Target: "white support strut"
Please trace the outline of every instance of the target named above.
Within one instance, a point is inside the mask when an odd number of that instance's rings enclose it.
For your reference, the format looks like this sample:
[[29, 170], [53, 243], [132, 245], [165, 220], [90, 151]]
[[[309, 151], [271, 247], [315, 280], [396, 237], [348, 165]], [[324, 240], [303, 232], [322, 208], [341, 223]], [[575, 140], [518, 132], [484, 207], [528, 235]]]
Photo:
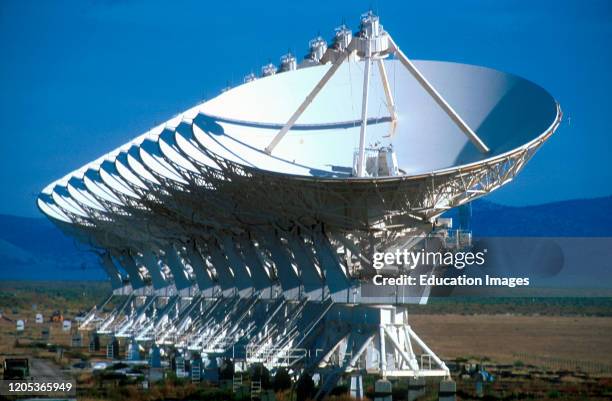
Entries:
[[387, 74], [384, 66], [384, 62], [382, 58], [377, 58], [377, 62], [379, 69], [380, 76], [382, 81], [386, 99], [386, 105], [391, 118], [394, 125], [397, 119], [397, 114], [395, 109], [395, 105], [391, 90], [389, 83]]
[[450, 377], [450, 373], [449, 369], [443, 361], [438, 357], [412, 329], [410, 326], [407, 326], [408, 333], [412, 339], [416, 341], [423, 351], [431, 357], [434, 361], [439, 366], [445, 371], [448, 377]]
[[348, 363], [347, 368], [352, 368], [357, 362], [363, 353], [372, 341], [376, 335], [372, 334], [362, 345], [354, 355]]
[[379, 328], [380, 351], [380, 369], [383, 379], [386, 378], [387, 364], [386, 358], [385, 335], [384, 325], [381, 324]]
[[266, 153], [271, 154], [274, 149], [296, 122], [306, 109], [336, 72], [350, 53], [349, 51], [345, 51], [332, 65], [322, 78], [307, 96], [303, 102], [293, 114], [282, 128], [265, 149]]
[[395, 338], [392, 332], [390, 332], [388, 328], [384, 326], [384, 331], [387, 335], [389, 339], [401, 356], [414, 372], [416, 377], [419, 374], [420, 368], [414, 359], [413, 359], [403, 350], [401, 346]]
[[482, 153], [487, 153], [491, 150], [486, 145], [457, 113], [446, 101], [421, 73], [411, 61], [405, 56], [390, 36], [388, 37], [392, 48], [400, 61], [426, 91], [447, 114], [451, 119], [469, 139]]
[[361, 124], [360, 131], [359, 150], [356, 171], [358, 177], [364, 177], [366, 172], [365, 159], [365, 141], [367, 125], [367, 117], [368, 95], [369, 90], [370, 68], [373, 60], [369, 57], [366, 57], [364, 61], [365, 65], [364, 72], [363, 91], [362, 100], [362, 105]]

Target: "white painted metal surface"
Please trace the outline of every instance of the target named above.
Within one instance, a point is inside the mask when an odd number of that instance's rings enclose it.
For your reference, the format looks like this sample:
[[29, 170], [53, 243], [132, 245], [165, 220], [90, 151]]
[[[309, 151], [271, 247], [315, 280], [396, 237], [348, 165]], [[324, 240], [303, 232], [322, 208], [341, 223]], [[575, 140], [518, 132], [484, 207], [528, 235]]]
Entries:
[[[355, 35], [345, 27], [337, 28], [333, 45], [318, 38], [310, 43], [310, 56], [299, 64], [290, 56], [283, 57], [280, 70], [268, 64], [258, 79], [250, 74], [245, 83], [197, 105], [45, 187], [37, 200], [38, 206], [62, 231], [97, 249], [116, 295], [127, 297], [108, 315], [87, 319], [85, 325], [94, 325], [103, 333], [208, 353], [226, 353], [243, 347], [247, 362], [259, 362], [274, 367], [328, 369], [320, 387], [323, 392], [341, 373], [372, 369], [383, 376], [448, 376], [448, 368], [409, 327], [405, 307], [380, 306], [427, 302], [431, 287], [401, 287], [368, 295], [367, 279], [375, 272], [368, 257], [372, 252], [424, 246], [432, 250], [463, 244], [446, 244], [439, 215], [509, 183], [560, 124], [561, 108], [545, 90], [523, 78], [483, 67], [437, 61], [409, 61], [372, 13], [362, 16], [360, 32]], [[63, 330], [70, 330], [70, 322], [65, 320]], [[399, 273], [400, 266], [387, 266]]]

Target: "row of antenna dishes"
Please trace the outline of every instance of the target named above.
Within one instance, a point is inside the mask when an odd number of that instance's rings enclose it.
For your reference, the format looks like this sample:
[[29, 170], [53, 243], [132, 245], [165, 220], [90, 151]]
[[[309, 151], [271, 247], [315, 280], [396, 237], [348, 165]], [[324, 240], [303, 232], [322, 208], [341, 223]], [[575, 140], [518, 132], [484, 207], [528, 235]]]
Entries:
[[[325, 60], [324, 57], [328, 49], [328, 43], [321, 36], [317, 36], [309, 41], [309, 53], [305, 56], [303, 61], [298, 65], [296, 56], [289, 52], [280, 57], [280, 65], [277, 67], [274, 63], [269, 63], [261, 67], [261, 77], [265, 77], [288, 71], [319, 65], [333, 60]], [[344, 24], [334, 29], [334, 37], [332, 43], [331, 49], [339, 53], [345, 51], [351, 42], [354, 33]], [[379, 26], [379, 17], [370, 11], [362, 15], [359, 36], [368, 37], [372, 36], [372, 30], [377, 31], [382, 30], [382, 26]], [[244, 77], [243, 83], [252, 82], [258, 78], [256, 74], [251, 72]]]

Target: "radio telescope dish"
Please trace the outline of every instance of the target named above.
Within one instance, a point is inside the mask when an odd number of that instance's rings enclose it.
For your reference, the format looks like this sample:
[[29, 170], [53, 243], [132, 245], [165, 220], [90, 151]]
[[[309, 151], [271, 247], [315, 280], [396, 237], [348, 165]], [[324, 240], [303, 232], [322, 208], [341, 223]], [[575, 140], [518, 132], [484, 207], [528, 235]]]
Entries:
[[[544, 89], [520, 77], [478, 66], [436, 61], [414, 61], [417, 67], [441, 93], [490, 148], [490, 152], [482, 153], [478, 150], [412, 76], [397, 60], [384, 60], [385, 68], [393, 88], [397, 118], [395, 132], [390, 136], [391, 124], [385, 104], [384, 87], [373, 84], [370, 89], [368, 112], [368, 146], [392, 146], [403, 178], [456, 169], [504, 157], [542, 139], [559, 118], [557, 103]], [[244, 163], [261, 169], [278, 173], [322, 177], [352, 178], [353, 154], [359, 139], [363, 69], [358, 61], [348, 61], [342, 65], [269, 157], [260, 154], [308, 93], [331, 67], [327, 65], [298, 70], [263, 78], [232, 89], [204, 104], [199, 111], [203, 128], [229, 150], [244, 157]], [[379, 70], [373, 69], [371, 82], [381, 82]]]
[[[457, 251], [471, 246], [471, 233], [454, 230], [441, 214], [509, 183], [558, 127], [562, 116], [560, 106], [544, 89], [520, 77], [483, 67], [449, 62], [409, 60], [373, 13], [366, 13], [356, 33], [344, 26], [337, 28], [331, 44], [318, 37], [309, 42], [309, 55], [301, 63], [291, 54], [282, 55], [279, 65], [265, 64], [260, 77], [249, 73], [244, 83], [190, 109], [47, 186], [38, 197], [38, 206], [61, 230], [96, 249], [115, 292], [128, 298], [109, 316], [99, 317], [95, 307], [81, 327], [96, 327], [98, 332], [214, 355], [245, 349], [241, 357], [248, 363], [265, 363], [269, 368], [288, 367], [310, 372], [327, 366], [319, 392], [324, 395], [342, 374], [362, 367], [385, 376], [449, 376], [449, 369], [408, 326], [406, 304], [427, 302], [432, 287], [403, 285], [373, 290], [370, 280], [379, 272], [372, 263], [375, 253], [414, 249]], [[401, 265], [385, 262], [383, 270], [392, 274], [444, 274], [443, 266], [422, 264], [412, 271]], [[428, 366], [419, 363], [423, 355], [433, 362]], [[305, 358], [303, 352], [321, 357]]]

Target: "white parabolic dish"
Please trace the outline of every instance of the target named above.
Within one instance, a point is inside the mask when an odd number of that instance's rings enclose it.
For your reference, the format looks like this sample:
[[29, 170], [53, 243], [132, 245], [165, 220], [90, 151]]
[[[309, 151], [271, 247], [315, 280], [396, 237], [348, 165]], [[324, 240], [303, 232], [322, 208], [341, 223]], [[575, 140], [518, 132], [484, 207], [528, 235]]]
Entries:
[[[299, 222], [308, 225], [322, 224], [342, 230], [365, 229], [389, 223], [388, 217], [404, 216], [390, 225], [411, 226], [415, 221], [426, 222], [446, 211], [508, 183], [561, 122], [561, 110], [555, 99], [542, 88], [517, 76], [483, 67], [440, 61], [409, 61], [389, 37], [390, 53], [380, 52], [376, 59], [361, 58], [357, 49], [339, 53], [330, 47], [327, 52], [337, 59], [250, 80], [188, 110], [44, 188], [37, 204], [44, 213], [56, 220], [99, 228], [103, 231], [116, 232], [121, 221], [132, 230], [138, 224], [146, 224], [146, 232], [159, 223], [158, 214], [177, 216], [158, 228], [163, 235], [169, 224], [181, 232], [185, 219], [207, 227], [231, 227]], [[359, 49], [359, 35], [349, 45]], [[432, 95], [430, 85], [439, 95]]]
[[[397, 60], [386, 60], [385, 64], [389, 81], [394, 93], [398, 120], [397, 129], [391, 141], [401, 170], [409, 176], [451, 169], [495, 158], [527, 145], [545, 135], [560, 118], [560, 112], [553, 97], [542, 88], [520, 77], [483, 67], [439, 61], [414, 61], [419, 69], [492, 150], [486, 154], [480, 153], [427, 93]], [[305, 170], [295, 171], [288, 165], [245, 155], [244, 145], [263, 150], [297, 107], [330, 67], [318, 66], [270, 76], [236, 87], [203, 104], [199, 110], [219, 126], [215, 138], [237, 155], [260, 169], [283, 173], [307, 174]], [[352, 169], [353, 151], [358, 147], [363, 63], [351, 62], [343, 65], [300, 118], [294, 127], [274, 151], [274, 156], [314, 170], [309, 175], [333, 175], [331, 165]], [[369, 119], [384, 119], [388, 114], [384, 104], [385, 97], [377, 69], [372, 69], [369, 103]], [[368, 125], [368, 143], [385, 142], [391, 124], [388, 120]]]

